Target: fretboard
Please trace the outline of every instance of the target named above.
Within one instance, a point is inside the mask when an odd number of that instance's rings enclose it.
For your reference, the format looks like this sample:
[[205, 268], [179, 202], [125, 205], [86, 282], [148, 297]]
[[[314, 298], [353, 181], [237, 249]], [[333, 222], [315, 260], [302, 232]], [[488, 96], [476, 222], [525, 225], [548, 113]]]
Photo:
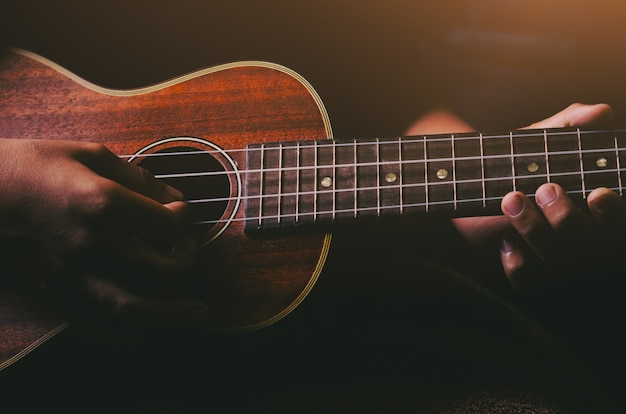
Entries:
[[626, 149], [621, 146], [624, 142], [623, 131], [587, 131], [575, 129], [553, 129], [549, 130], [520, 130], [496, 134], [475, 133], [353, 140], [349, 141], [323, 140], [251, 145], [247, 148], [246, 204], [246, 230], [331, 222], [367, 217], [435, 212], [452, 216], [486, 215], [500, 212], [501, 199], [510, 191], [520, 191], [532, 197], [537, 187], [546, 182], [558, 183], [575, 199], [583, 200], [596, 187], [608, 187], [622, 194], [623, 186], [620, 157]]

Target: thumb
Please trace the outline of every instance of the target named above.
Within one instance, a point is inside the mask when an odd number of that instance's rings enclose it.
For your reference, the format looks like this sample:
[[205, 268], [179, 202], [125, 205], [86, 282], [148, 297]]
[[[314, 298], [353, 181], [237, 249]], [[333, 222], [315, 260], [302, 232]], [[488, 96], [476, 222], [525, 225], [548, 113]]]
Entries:
[[566, 127], [583, 127], [606, 126], [612, 122], [614, 118], [613, 110], [611, 106], [606, 104], [602, 104], [588, 105], [579, 103], [575, 103], [570, 105], [566, 108], [552, 116], [541, 121], [534, 123], [523, 129], [557, 128]]

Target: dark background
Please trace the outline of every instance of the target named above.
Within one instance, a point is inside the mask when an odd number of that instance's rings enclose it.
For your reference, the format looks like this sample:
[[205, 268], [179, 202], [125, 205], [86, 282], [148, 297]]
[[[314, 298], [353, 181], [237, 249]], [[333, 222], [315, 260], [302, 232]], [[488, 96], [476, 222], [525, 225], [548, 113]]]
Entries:
[[[443, 105], [455, 110], [478, 129], [492, 131], [523, 126], [555, 112], [573, 102], [606, 102], [613, 105], [618, 115], [626, 113], [624, 70], [626, 66], [626, 3], [621, 0], [359, 0], [269, 0], [263, 1], [221, 0], [105, 0], [21, 0], [1, 4], [0, 29], [4, 43], [37, 52], [96, 84], [114, 88], [130, 88], [148, 85], [204, 67], [238, 60], [267, 60], [295, 69], [314, 85], [327, 106], [336, 137], [390, 136], [402, 133], [413, 120], [431, 107]], [[347, 312], [336, 312], [309, 301], [299, 317], [309, 315], [309, 319], [291, 319], [292, 325], [235, 344], [196, 345], [170, 361], [155, 352], [120, 353], [76, 350], [62, 336], [52, 355], [72, 355], [73, 366], [65, 358], [36, 353], [26, 362], [35, 376], [22, 375], [22, 366], [14, 370], [13, 388], [29, 394], [40, 386], [50, 391], [28, 400], [35, 404], [59, 399], [56, 390], [66, 386], [56, 372], [63, 372], [75, 380], [83, 402], [127, 406], [123, 399], [133, 392], [138, 404], [152, 397], [160, 405], [181, 400], [206, 404], [204, 394], [222, 397], [226, 404], [257, 404], [249, 395], [221, 395], [219, 391], [248, 385], [280, 389], [264, 377], [266, 366], [285, 358], [289, 363], [272, 367], [273, 372], [283, 368], [286, 379], [300, 385], [291, 375], [295, 367], [302, 368], [300, 354], [292, 366], [283, 353], [316, 349], [303, 372], [318, 369], [325, 381], [341, 382], [343, 377], [325, 372], [326, 367], [352, 369], [343, 356], [356, 365], [354, 376], [368, 379], [370, 365], [362, 365], [360, 357], [370, 358], [368, 346], [355, 355], [355, 343], [403, 345], [389, 353], [379, 352], [381, 372], [397, 363], [394, 356], [421, 355], [432, 361], [414, 372], [413, 365], [403, 359], [400, 365], [412, 380], [440, 378], [445, 385], [460, 372], [470, 373], [458, 381], [472, 383], [474, 362], [492, 378], [502, 378], [500, 368], [516, 381], [526, 381], [520, 371], [494, 357], [497, 375], [484, 368], [484, 360], [474, 356], [464, 341], [461, 354], [453, 346], [458, 342], [445, 340], [421, 343], [416, 352], [403, 329], [392, 331], [380, 309], [396, 311], [396, 297], [391, 304], [368, 302]], [[420, 330], [457, 327], [462, 331], [478, 323], [488, 335], [505, 333], [510, 320], [494, 321], [501, 314], [478, 306], [461, 292], [466, 303], [447, 292], [438, 297], [426, 290], [418, 300], [409, 299], [418, 309], [397, 312], [430, 324]], [[344, 332], [356, 319], [370, 323], [377, 315], [383, 328], [356, 334], [361, 324]], [[204, 380], [188, 386], [189, 378], [212, 379], [216, 372], [229, 374], [220, 380], [223, 388], [207, 389]], [[513, 331], [511, 345], [535, 350]], [[451, 356], [452, 375], [437, 364]], [[428, 403], [430, 388], [421, 385], [416, 388]], [[368, 254], [354, 256], [363, 262], [357, 270], [369, 266]], [[302, 386], [319, 385], [315, 374]], [[610, 359], [610, 352], [596, 352], [593, 357]], [[405, 378], [396, 371], [383, 377]], [[126, 361], [134, 361], [131, 369], [121, 369]], [[90, 372], [101, 378], [83, 380]], [[447, 312], [432, 318], [436, 308]], [[382, 275], [399, 273], [385, 268]], [[621, 381], [611, 385], [621, 392]], [[227, 357], [230, 353], [242, 356], [234, 360]], [[76, 412], [95, 412], [82, 407]], [[476, 348], [485, 348], [479, 340]]]
[[433, 105], [445, 105], [457, 111], [478, 129], [491, 131], [522, 126], [551, 114], [572, 102], [609, 102], [620, 113], [626, 113], [623, 76], [626, 5], [618, 0], [527, 0], [360, 0], [296, 0], [242, 1], [175, 0], [39, 1], [26, 0], [3, 5], [2, 28], [5, 43], [35, 51], [95, 83], [114, 88], [145, 86], [203, 67], [238, 60], [265, 60], [283, 64], [299, 72], [313, 84], [326, 104], [337, 137], [385, 136], [402, 133], [412, 120]]

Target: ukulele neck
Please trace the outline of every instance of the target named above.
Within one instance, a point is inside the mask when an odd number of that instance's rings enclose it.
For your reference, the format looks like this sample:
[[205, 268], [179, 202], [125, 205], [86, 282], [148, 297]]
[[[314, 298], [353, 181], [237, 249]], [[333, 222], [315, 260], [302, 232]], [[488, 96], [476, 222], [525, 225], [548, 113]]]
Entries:
[[621, 194], [623, 190], [622, 171], [620, 160], [626, 141], [623, 131], [586, 131], [578, 129], [549, 129], [545, 130], [519, 130], [496, 134], [472, 133], [368, 139], [347, 141], [323, 140], [251, 145], [247, 148], [246, 230], [324, 223], [362, 218], [434, 212], [455, 216], [498, 214], [501, 200], [509, 191], [520, 191], [531, 196], [539, 185], [546, 182], [557, 182], [575, 199], [584, 200], [591, 190], [600, 186], [611, 188]]

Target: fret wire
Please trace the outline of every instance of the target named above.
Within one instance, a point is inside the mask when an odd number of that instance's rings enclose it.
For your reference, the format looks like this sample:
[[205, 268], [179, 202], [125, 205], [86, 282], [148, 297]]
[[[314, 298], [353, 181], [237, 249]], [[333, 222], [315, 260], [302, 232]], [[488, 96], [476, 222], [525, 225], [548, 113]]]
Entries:
[[551, 182], [550, 168], [549, 165], [549, 158], [548, 143], [547, 130], [543, 129], [544, 145], [545, 156], [546, 174], [546, 178], [547, 182]]
[[[617, 169], [606, 169], [599, 171], [589, 171], [585, 174], [620, 172], [621, 170], [621, 163]], [[481, 182], [496, 180], [504, 180], [512, 178], [503, 176], [501, 177], [485, 178], [483, 173], [481, 171]], [[570, 171], [571, 172], [554, 173], [550, 173], [551, 177], [563, 176], [562, 177], [570, 176], [581, 173], [578, 172]], [[258, 172], [262, 179], [266, 171], [271, 171], [271, 169], [262, 168], [262, 169], [249, 170], [248, 172]], [[424, 185], [427, 191], [429, 185], [438, 185], [439, 183], [428, 184], [427, 172], [427, 168], [425, 168], [425, 178]], [[263, 195], [264, 185], [264, 179], [259, 180], [260, 197], [266, 197]], [[260, 152], [260, 164], [265, 164], [265, 159], [264, 152]], [[552, 154], [572, 154], [578, 151], [565, 151], [563, 152], [555, 152]], [[585, 151], [585, 153], [602, 152], [606, 152], [605, 148], [600, 150], [591, 150]], [[470, 183], [480, 181], [478, 180], [465, 180], [460, 182], [465, 182]], [[426, 167], [429, 161], [426, 159], [423, 161]], [[221, 198], [218, 200], [229, 200], [229, 198]], [[472, 157], [461, 158], [458, 159], [472, 159]], [[404, 161], [404, 164], [408, 164], [411, 161]], [[194, 200], [193, 200], [186, 201], [193, 204]], [[368, 163], [363, 163], [363, 165], [372, 165]], [[490, 158], [489, 155], [483, 158]], [[426, 152], [426, 148], [424, 148], [424, 152]], [[318, 188], [314, 187], [316, 191]], [[495, 158], [501, 158], [500, 156]], [[446, 183], [440, 183], [443, 184], [448, 184]]]
[[[234, 197], [220, 197], [222, 198], [187, 200], [187, 204], [231, 201], [237, 199]], [[428, 188], [426, 183], [414, 183], [412, 184], [404, 184], [403, 188]], [[585, 174], [599, 174], [612, 173], [618, 171], [617, 169], [609, 169], [607, 170], [590, 171]], [[485, 181], [496, 181], [509, 180], [511, 177], [495, 177], [491, 178], [486, 178]], [[556, 177], [560, 176], [565, 177], [574, 175], [579, 176], [578, 172], [574, 173], [555, 173], [552, 175]], [[471, 179], [467, 180], [460, 180], [459, 183], [474, 183], [481, 180], [476, 179]], [[427, 203], [420, 203], [418, 204], [406, 204], [405, 207], [425, 206]], [[450, 182], [435, 182], [428, 185], [446, 185]], [[581, 190], [572, 190], [570, 191], [565, 191], [569, 194], [579, 194]], [[459, 202], [479, 201], [480, 199], [474, 199], [460, 200]], [[365, 191], [376, 189], [375, 187], [365, 187], [361, 189]], [[495, 200], [500, 199], [503, 197], [491, 197], [486, 200]], [[311, 192], [302, 192], [301, 195], [315, 194], [312, 190]], [[319, 193], [328, 193], [335, 190], [320, 191]], [[433, 202], [429, 201], [429, 204], [442, 204], [442, 202]], [[263, 195], [259, 197], [262, 199], [271, 196], [269, 195]], [[302, 213], [301, 216], [309, 215], [314, 213]], [[350, 189], [343, 189], [342, 191], [353, 191]], [[615, 190], [619, 190], [619, 188], [612, 188], [606, 187]], [[289, 193], [288, 195], [293, 195], [297, 193]], [[364, 211], [362, 207], [359, 211]], [[253, 198], [258, 196], [249, 196]], [[266, 218], [271, 216], [262, 216]], [[397, 208], [399, 206], [392, 206]]]
[[[586, 198], [587, 192], [585, 176], [597, 171], [586, 172], [584, 162], [582, 155], [587, 153], [606, 152], [606, 149], [599, 149], [583, 150], [581, 136], [585, 133], [577, 128], [578, 149], [574, 150], [555, 152], [551, 154], [572, 154], [577, 152], [579, 157], [580, 171], [583, 198]], [[261, 168], [259, 169], [260, 175], [259, 185], [260, 191], [259, 219], [258, 220], [260, 225], [266, 209], [262, 201], [269, 196], [264, 194], [266, 174], [273, 169], [265, 168], [268, 161], [265, 154], [267, 149], [265, 144], [261, 144], [260, 162]], [[544, 153], [539, 153], [517, 154], [514, 158], [520, 156], [531, 156], [541, 154], [546, 157], [546, 177], [549, 183], [552, 178], [552, 174], [550, 173], [548, 151], [549, 147], [547, 130], [543, 130], [544, 146]], [[427, 160], [426, 135], [423, 139], [424, 148], [425, 184], [426, 201], [425, 199], [426, 211], [428, 211], [430, 200], [428, 192], [429, 187], [428, 178], [428, 171], [427, 167], [429, 162], [435, 160]], [[619, 144], [618, 137], [614, 136], [614, 143], [616, 154], [616, 159], [619, 190], [621, 195], [623, 192], [623, 186], [621, 174], [621, 164], [619, 158]], [[480, 133], [481, 151], [480, 157], [482, 170], [481, 173], [483, 187], [485, 186], [484, 158], [504, 158], [504, 156], [497, 155], [489, 156], [484, 156], [483, 139]], [[282, 145], [281, 143], [278, 171], [281, 172], [289, 169], [284, 163], [284, 154]], [[283, 188], [280, 175], [279, 177], [279, 191], [278, 195], [279, 199], [279, 204], [278, 208], [279, 216], [279, 223], [282, 215], [281, 200]], [[380, 196], [380, 169], [377, 169], [377, 190], [379, 194], [379, 202], [377, 207], [377, 211], [381, 211]], [[380, 140], [377, 139], [377, 157], [379, 166], [383, 164], [380, 158]], [[401, 148], [399, 148], [400, 159], [399, 160], [400, 164], [419, 161], [402, 159]], [[452, 136], [453, 140], [452, 161], [456, 162], [456, 157], [454, 145], [457, 137]], [[315, 168], [318, 168], [318, 153], [317, 142], [315, 142], [316, 147], [315, 154]], [[512, 177], [514, 181], [517, 181], [515, 166], [512, 166]], [[574, 172], [565, 172], [567, 173], [554, 174], [554, 176], [565, 176], [575, 174]], [[483, 205], [486, 205], [486, 190], [483, 188]], [[405, 184], [400, 179], [400, 191], [402, 192]], [[298, 158], [296, 169], [300, 169], [301, 165], [299, 157]], [[358, 186], [356, 178], [357, 174], [355, 176], [355, 193], [357, 192]], [[354, 140], [354, 151], [356, 152], [358, 143]], [[473, 159], [476, 157], [460, 157], [458, 159]], [[453, 171], [453, 176], [456, 190], [456, 175]], [[358, 167], [358, 159], [353, 166], [356, 170]], [[333, 154], [333, 163], [336, 163], [335, 152]], [[355, 210], [358, 210], [358, 204], [355, 199]], [[458, 201], [457, 199], [458, 195], [455, 194], [455, 206]], [[611, 172], [611, 170], [598, 171], [606, 173]], [[296, 208], [296, 214], [299, 215], [299, 208]], [[313, 209], [317, 215], [317, 206]], [[317, 204], [317, 194], [315, 198], [315, 204]], [[334, 211], [336, 206], [333, 199]], [[511, 136], [512, 132], [510, 132], [509, 137], [512, 141]], [[452, 167], [456, 170], [456, 163]], [[315, 190], [317, 193], [318, 189], [316, 184]], [[300, 179], [298, 174], [296, 180]]]
[[[157, 174], [153, 176], [158, 179], [169, 178], [194, 177], [203, 176], [212, 176], [245, 173], [259, 173], [260, 169], [247, 169], [249, 170], [223, 171], [199, 172], [168, 174]], [[578, 148], [577, 150], [556, 151], [549, 153], [554, 156], [563, 155], [579, 154]], [[516, 154], [514, 158], [521, 157], [540, 156], [545, 157], [545, 151], [538, 153], [530, 153]], [[491, 159], [495, 160], [507, 158], [511, 157], [508, 155], [485, 155], [483, 159]], [[584, 150], [583, 154], [605, 153], [607, 149], [590, 149]], [[466, 157], [458, 157], [457, 160], [480, 160], [479, 156], [468, 156]], [[452, 161], [451, 157], [440, 158], [429, 160], [431, 162], [439, 162]], [[403, 164], [413, 164], [425, 162], [421, 160], [406, 160]], [[376, 161], [371, 163], [361, 163], [360, 166], [368, 166], [377, 165]], [[380, 162], [379, 165], [389, 165], [398, 161]], [[265, 172], [275, 172], [276, 168], [266, 168]], [[317, 168], [314, 166], [301, 167], [302, 170]], [[336, 167], [352, 166], [352, 164], [340, 164]], [[290, 171], [295, 169], [295, 167], [284, 168], [284, 171]]]
[[[333, 190], [337, 189], [336, 183], [337, 175], [336, 154], [336, 141], [333, 139], [331, 149], [332, 147], [332, 166], [333, 164], [332, 172], [333, 176], [332, 181], [332, 186]], [[336, 217], [336, 203], [337, 191], [334, 191], [332, 195], [333, 195], [332, 200], [332, 219], [334, 220]]]
[[278, 192], [277, 209], [277, 213], [278, 217], [277, 220], [280, 225], [281, 219], [281, 214], [282, 210], [281, 205], [282, 196], [281, 198], [282, 186], [282, 175], [283, 153], [283, 142], [279, 143], [278, 152]]
[[482, 193], [483, 207], [486, 207], [486, 197], [485, 174], [484, 154], [483, 141], [483, 135], [481, 132], [479, 135], [480, 152], [481, 172]]
[[[258, 224], [260, 225], [262, 224], [263, 210], [263, 195], [264, 188], [263, 184], [264, 180], [264, 157], [265, 152], [264, 150], [260, 152], [260, 190], [259, 195], [260, 193], [259, 204], [259, 211]], [[261, 144], [261, 148], [264, 149], [265, 143]]]
[[318, 145], [317, 141], [314, 141], [314, 165], [315, 169], [314, 180], [314, 191], [313, 196], [314, 202], [313, 211], [314, 209], [313, 220], [316, 221], [317, 219], [317, 201], [318, 193], [317, 195], [318, 189], [317, 191], [318, 181], [318, 177], [319, 173], [318, 168]]
[[378, 138], [376, 138], [376, 163], [377, 167], [376, 172], [376, 176], [377, 204], [377, 215], [380, 216], [381, 197], [380, 178], [380, 143]]
[[[512, 180], [512, 177], [508, 176], [503, 176], [497, 177], [486, 178], [483, 180], [476, 179], [458, 180], [457, 183], [462, 184], [476, 183], [480, 181], [492, 182]], [[415, 188], [444, 185], [449, 185], [450, 181], [441, 181], [443, 182], [423, 183], [403, 184], [403, 188]], [[224, 197], [222, 198], [208, 199], [188, 200], [187, 203], [218, 202], [229, 201], [235, 199], [230, 197]], [[586, 174], [601, 174], [617, 172], [617, 169], [604, 169], [602, 170], [595, 170], [586, 172]], [[564, 172], [562, 173], [554, 173], [553, 177], [566, 177], [574, 175], [579, 177], [579, 172]], [[351, 189], [341, 189], [339, 190], [327, 190], [317, 191], [317, 194], [328, 194], [334, 192], [341, 192], [354, 191]], [[376, 189], [376, 186], [359, 188], [363, 191], [371, 191]], [[303, 192], [299, 194], [305, 195], [312, 194], [315, 192]], [[272, 197], [275, 195], [263, 195], [263, 197]], [[297, 193], [285, 193], [289, 196], [296, 194]], [[389, 186], [389, 188], [398, 188], [398, 185], [394, 186]]]
[[512, 154], [510, 155], [511, 159], [511, 171], [512, 177], [513, 191], [517, 191], [516, 179], [515, 175], [515, 160], [514, 155], [513, 138], [513, 134], [511, 130], [509, 133], [510, 153]]
[[[243, 218], [236, 218], [232, 220], [214, 220], [198, 221], [192, 224], [215, 224], [228, 221], [244, 221], [245, 217]], [[460, 200], [459, 203], [473, 203], [481, 200], [478, 198], [468, 199]], [[424, 207], [425, 203], [413, 203], [405, 205], [407, 207]], [[582, 190], [572, 190], [565, 192], [569, 195], [580, 195]], [[429, 204], [436, 205], [442, 205], [449, 204], [449, 201], [433, 201]], [[358, 210], [361, 211], [371, 211], [377, 208], [375, 207], [363, 207]], [[488, 201], [494, 201], [503, 200], [501, 196], [487, 198]], [[382, 206], [381, 209], [394, 209], [399, 207], [396, 205], [391, 205], [387, 206]], [[264, 218], [271, 219], [275, 219], [276, 215], [272, 215], [268, 216], [264, 216]], [[352, 210], [338, 210], [338, 213], [346, 213]], [[302, 216], [311, 215], [314, 213], [302, 213]], [[617, 188], [607, 188], [616, 192]], [[292, 215], [287, 215], [284, 217], [289, 217]]]
[[[585, 159], [583, 159], [583, 154], [589, 154], [605, 152], [611, 150], [610, 145], [606, 148], [602, 149], [582, 149], [582, 135], [589, 135], [579, 129], [575, 131], [577, 135], [578, 144], [578, 148], [550, 153], [548, 148], [552, 145], [548, 141], [548, 134], [551, 136], [555, 135], [544, 129], [543, 131], [544, 147], [544, 151], [539, 153], [528, 153], [516, 154], [510, 159], [515, 160], [519, 157], [524, 157], [542, 155], [546, 158], [546, 178], [548, 182], [552, 182], [552, 176], [549, 163], [550, 159], [553, 155], [577, 153], [579, 158], [581, 186], [582, 190], [577, 191], [585, 200], [587, 193], [586, 177], [591, 177], [587, 174], [597, 173], [612, 173], [612, 169], [605, 169], [601, 171], [585, 171]], [[267, 210], [262, 202], [272, 195], [268, 194], [264, 194], [265, 188], [265, 180], [268, 179], [268, 173], [274, 170], [265, 164], [275, 164], [266, 156], [270, 154], [265, 144], [260, 144], [260, 154], [259, 185], [260, 193], [259, 197], [261, 201], [259, 205], [258, 218], [259, 225], [261, 225], [265, 217], [264, 213], [269, 210], [270, 203]], [[278, 193], [278, 221], [281, 222], [281, 217], [287, 217], [285, 209], [282, 209], [281, 199], [285, 196], [281, 193], [286, 189], [282, 182], [282, 174], [291, 168], [285, 164], [283, 145], [280, 143], [279, 161], [277, 171], [279, 172]], [[480, 155], [483, 198], [483, 206], [486, 206], [486, 195], [485, 182], [492, 179], [485, 180], [485, 169], [484, 164], [486, 158], [501, 159], [506, 159], [509, 155], [496, 155], [484, 156], [483, 136], [481, 132], [480, 137]], [[428, 191], [430, 187], [428, 176], [428, 163], [445, 159], [446, 158], [429, 160], [427, 158], [426, 136], [423, 137], [424, 151], [424, 169], [425, 179], [424, 184], [426, 196], [425, 204], [427, 212], [431, 203]], [[616, 155], [616, 169], [614, 170], [618, 175], [617, 184], [620, 196], [623, 192], [623, 186], [621, 174], [620, 151], [618, 137], [614, 136], [614, 148]], [[463, 139], [459, 137], [452, 136], [452, 153], [454, 189], [457, 190], [456, 163], [457, 160], [469, 160], [477, 158], [475, 157], [456, 157], [455, 150], [456, 139]], [[357, 171], [360, 165], [356, 156], [354, 166], [355, 172], [355, 186], [354, 215], [356, 218], [359, 205], [357, 201], [358, 189]], [[380, 184], [380, 175], [381, 171], [379, 166], [377, 170], [377, 182], [378, 200], [377, 211], [379, 212], [385, 207], [381, 205], [380, 200], [381, 185]], [[521, 184], [520, 177], [516, 177], [516, 169], [519, 169], [519, 165], [512, 165], [511, 169], [514, 188], [515, 190], [517, 184]], [[420, 160], [403, 159], [401, 146], [399, 148], [399, 162], [400, 166], [410, 163], [420, 163]], [[299, 146], [301, 142], [296, 142], [298, 155], [296, 165], [296, 170], [311, 168], [302, 165]], [[386, 162], [380, 159], [380, 148], [381, 142], [377, 139], [377, 165], [388, 164], [395, 161]], [[317, 194], [325, 191], [319, 189], [316, 181], [314, 203], [315, 203], [314, 214], [317, 218]], [[403, 201], [402, 194], [405, 184], [402, 179], [401, 175], [399, 191], [401, 195], [400, 202], [400, 208], [402, 209]], [[333, 156], [333, 164], [335, 165], [333, 175], [337, 174], [335, 157], [336, 153], [336, 147], [342, 144], [333, 142], [334, 149]], [[554, 177], [561, 176], [572, 176], [579, 173], [576, 171], [569, 171], [567, 172], [554, 174]], [[319, 169], [318, 162], [318, 145], [315, 141], [315, 164], [313, 168]], [[252, 173], [256, 170], [242, 170], [240, 171], [223, 171], [219, 174], [229, 174], [245, 172]], [[296, 173], [296, 191], [300, 192], [300, 175]], [[296, 217], [299, 217], [300, 213], [306, 214], [299, 211], [299, 199], [297, 196], [296, 201]], [[360, 143], [355, 139], [353, 143], [355, 155]], [[454, 203], [456, 208], [457, 202], [463, 202], [466, 200], [459, 200], [455, 190]], [[509, 146], [514, 147], [512, 135], [512, 131], [509, 131], [509, 137], [511, 142]], [[336, 206], [333, 198], [333, 216], [334, 218]], [[319, 175], [317, 169], [315, 176]], [[573, 131], [568, 132], [572, 136]], [[535, 134], [531, 136], [539, 136], [541, 135]], [[440, 183], [433, 183], [434, 186]], [[574, 157], [574, 163], [574, 167], [576, 163]], [[534, 177], [540, 177], [538, 174]]]
[[301, 168], [300, 170], [301, 162], [301, 152], [300, 143], [299, 140], [296, 144], [296, 186], [295, 209], [295, 222], [298, 223], [299, 221], [299, 214], [300, 184], [300, 180]]
[[453, 200], [454, 210], [457, 210], [457, 193], [456, 172], [455, 149], [455, 141], [454, 139], [455, 137], [453, 133], [451, 136], [451, 144], [452, 166], [452, 170], [453, 196]]
[[582, 148], [580, 130], [581, 129], [577, 128], [577, 134], [578, 146], [580, 165], [581, 176], [582, 196], [583, 199], [586, 199], [586, 190], [585, 185], [584, 170], [583, 159]]
[[[194, 155], [209, 154], [222, 154], [222, 151], [212, 150], [205, 150], [203, 151], [162, 152], [154, 153], [130, 154], [123, 154], [115, 155], [119, 158], [134, 158], [162, 157], [169, 156]], [[261, 148], [235, 148], [225, 151], [229, 153], [236, 153], [248, 151], [261, 151]], [[408, 143], [417, 143], [422, 140], [422, 136], [420, 134], [419, 138], [416, 136], [404, 136], [405, 142]], [[588, 130], [580, 131], [581, 134], [588, 135], [607, 132], [608, 130]], [[573, 131], [552, 131], [549, 135], [554, 136], [571, 134]], [[532, 130], [524, 130], [522, 135], [525, 136], [532, 137], [541, 136], [543, 132], [528, 133], [524, 132]], [[478, 138], [474, 135], [470, 135], [466, 136], [457, 136], [456, 140], [470, 140]], [[504, 138], [504, 135], [490, 135], [485, 137], [487, 139], [493, 139]], [[438, 141], [447, 140], [447, 138], [437, 138], [433, 136], [430, 140], [433, 141]], [[626, 129], [614, 129], [613, 132], [626, 132]], [[353, 144], [338, 143], [338, 146], [347, 145], [351, 145]], [[364, 142], [359, 142], [358, 145], [368, 145]]]
[[400, 214], [403, 214], [403, 180], [402, 161], [403, 157], [402, 150], [402, 141], [399, 137], [398, 140], [398, 157], [399, 163], [398, 167], [399, 179], [399, 200], [400, 204], [399, 208], [400, 210]]
[[354, 145], [353, 149], [354, 165], [354, 217], [356, 218], [357, 217], [358, 205], [358, 169], [357, 146], [357, 141], [355, 138], [353, 141]]
[[428, 171], [428, 162], [426, 142], [426, 136], [424, 136], [423, 139], [424, 164], [424, 179], [425, 179], [424, 183], [425, 187], [424, 186], [425, 192], [425, 211], [428, 212], [429, 210], [429, 194]]
[[614, 137], [614, 141], [616, 153], [616, 165], [618, 180], [619, 192], [620, 196], [623, 195], [623, 190], [621, 174], [620, 160], [619, 149], [618, 145], [617, 134], [615, 134]]

